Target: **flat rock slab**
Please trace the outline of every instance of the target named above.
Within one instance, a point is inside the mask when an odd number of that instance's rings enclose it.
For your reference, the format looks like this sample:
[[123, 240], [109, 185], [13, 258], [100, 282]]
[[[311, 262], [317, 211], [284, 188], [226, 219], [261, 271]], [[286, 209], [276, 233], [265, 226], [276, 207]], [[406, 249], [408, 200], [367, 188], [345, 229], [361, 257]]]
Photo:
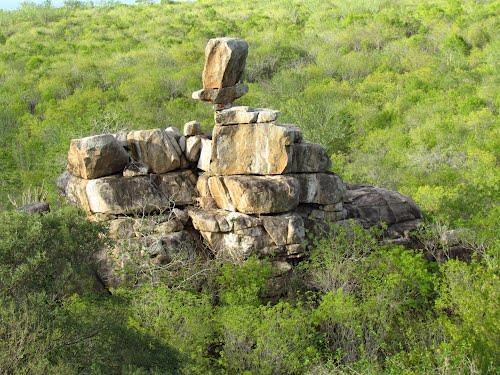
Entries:
[[216, 124], [221, 126], [254, 123], [263, 123], [276, 121], [280, 112], [276, 110], [264, 108], [253, 108], [246, 106], [236, 106], [226, 109], [216, 111], [214, 116]]
[[117, 175], [91, 180], [82, 179], [68, 174], [60, 177], [60, 188], [70, 202], [81, 207], [89, 213], [110, 215], [139, 214], [170, 209], [176, 205], [184, 205], [193, 204], [197, 196], [196, 185], [196, 175], [190, 170], [182, 170], [158, 175], [152, 174], [145, 176], [124, 177]]
[[209, 232], [225, 232], [238, 231], [258, 226], [262, 224], [261, 220], [259, 218], [241, 213], [228, 211], [219, 209], [211, 209], [207, 210], [192, 208], [188, 212], [193, 224], [194, 228], [200, 231]]
[[240, 83], [233, 86], [216, 89], [214, 88], [204, 89], [193, 92], [192, 97], [194, 99], [208, 102], [216, 104], [228, 104], [241, 97], [248, 92], [248, 86]]
[[129, 155], [126, 151], [113, 135], [109, 134], [104, 134], [84, 138], [71, 140], [68, 156], [68, 171], [75, 176], [87, 179], [93, 179], [118, 173], [122, 171], [128, 163], [129, 159]]
[[231, 211], [236, 211], [249, 214], [254, 214], [277, 213], [289, 211], [296, 207], [299, 203], [300, 187], [297, 179], [292, 176], [211, 176], [208, 181], [210, 192], [217, 204], [219, 208]]
[[258, 217], [218, 209], [212, 210], [202, 210], [194, 208], [189, 210], [189, 214], [192, 219], [193, 225], [201, 234], [216, 257], [233, 261], [241, 261], [252, 255], [279, 257], [296, 257], [304, 252], [303, 242], [305, 238], [305, 232], [304, 223], [300, 215], [293, 212], [279, 215], [262, 215]]
[[219, 208], [226, 210], [240, 212], [248, 214], [262, 214], [286, 212], [294, 209], [300, 203], [332, 206], [342, 201], [346, 190], [345, 186], [339, 176], [331, 173], [300, 173], [294, 174], [268, 176], [240, 175], [203, 177], [203, 183], [198, 183], [200, 190], [206, 195], [206, 181], [208, 181], [208, 190]]
[[205, 63], [202, 76], [203, 84], [203, 89], [218, 89], [226, 87], [234, 86], [241, 80], [245, 65], [248, 52], [248, 46], [247, 42], [241, 39], [225, 37], [210, 39], [207, 44], [205, 50]]
[[160, 129], [151, 129], [149, 130], [139, 130], [128, 133], [127, 140], [132, 156], [135, 161], [147, 166], [149, 172], [158, 173], [165, 173], [176, 169], [181, 166], [181, 159], [182, 151], [176, 138], [177, 134], [173, 131], [168, 131]]

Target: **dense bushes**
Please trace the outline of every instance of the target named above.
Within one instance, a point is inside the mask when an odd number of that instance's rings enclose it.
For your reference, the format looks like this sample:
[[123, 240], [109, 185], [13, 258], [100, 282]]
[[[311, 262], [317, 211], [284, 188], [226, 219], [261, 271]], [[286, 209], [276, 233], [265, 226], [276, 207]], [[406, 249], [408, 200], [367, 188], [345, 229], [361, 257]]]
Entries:
[[54, 198], [54, 178], [64, 167], [69, 138], [122, 129], [166, 127], [197, 118], [207, 131], [213, 122], [211, 108], [190, 100], [190, 92], [200, 88], [204, 44], [209, 37], [232, 34], [247, 39], [251, 47], [246, 72], [251, 88], [243, 103], [281, 109], [283, 122], [297, 122], [308, 139], [328, 146], [336, 171], [347, 181], [372, 183], [399, 190], [414, 197], [436, 227], [421, 232], [421, 241], [431, 253], [446, 252], [438, 228], [464, 228], [469, 241], [477, 241], [470, 265], [456, 260], [441, 264], [429, 262], [418, 252], [378, 244], [377, 236], [358, 227], [333, 227], [326, 237], [313, 241], [310, 257], [288, 281], [288, 297], [271, 303], [266, 294], [274, 279], [271, 262], [253, 258], [239, 266], [209, 261], [155, 276], [155, 285], [113, 290], [111, 296], [98, 287], [92, 254], [103, 246], [102, 227], [87, 222], [78, 212], [65, 208], [40, 217], [11, 212], [0, 212], [0, 373], [130, 373], [254, 373], [327, 374], [331, 373], [446, 374], [497, 373], [499, 368], [498, 243], [499, 190], [498, 155], [498, 91], [497, 86], [498, 8], [494, 1], [273, 1], [198, 1], [190, 3], [93, 7], [71, 2], [65, 8], [25, 5], [20, 11], [0, 13], [0, 209], [8, 207], [8, 194], [16, 196], [24, 187], [45, 184]]
[[122, 129], [180, 126], [187, 120], [198, 119], [208, 131], [213, 123], [210, 107], [190, 100], [190, 93], [200, 87], [204, 45], [209, 37], [233, 34], [248, 39], [250, 50], [246, 72], [251, 91], [242, 99], [245, 104], [281, 109], [283, 122], [295, 122], [303, 129], [307, 138], [327, 146], [335, 162], [334, 169], [347, 181], [366, 182], [397, 189], [414, 197], [426, 212], [453, 226], [469, 226], [489, 240], [498, 232], [497, 211], [499, 176], [496, 165], [498, 145], [498, 93], [496, 81], [496, 55], [498, 48], [498, 13], [495, 1], [335, 1], [202, 1], [146, 5], [69, 6], [61, 8], [25, 6], [18, 12], [0, 12], [0, 147], [0, 206], [7, 206], [7, 193], [14, 194], [17, 189], [45, 182], [51, 190], [53, 178], [64, 168], [64, 159], [70, 138]]
[[498, 256], [491, 247], [469, 265], [458, 261], [450, 261], [441, 265], [425, 260], [421, 253], [392, 246], [381, 246], [372, 234], [357, 226], [333, 226], [326, 237], [313, 243], [309, 260], [302, 265], [288, 285], [290, 297], [270, 303], [267, 297], [269, 282], [275, 275], [270, 261], [253, 258], [241, 265], [221, 264], [213, 259], [205, 263], [204, 287], [184, 281], [194, 276], [189, 274], [159, 284], [113, 290], [112, 296], [94, 287], [94, 266], [91, 255], [103, 245], [100, 227], [87, 221], [74, 210], [65, 208], [42, 216], [33, 216], [12, 212], [2, 212], [0, 223], [0, 276], [0, 372], [19, 373], [244, 373], [270, 374], [337, 373], [492, 373], [499, 364], [497, 343], [500, 338], [498, 322]]

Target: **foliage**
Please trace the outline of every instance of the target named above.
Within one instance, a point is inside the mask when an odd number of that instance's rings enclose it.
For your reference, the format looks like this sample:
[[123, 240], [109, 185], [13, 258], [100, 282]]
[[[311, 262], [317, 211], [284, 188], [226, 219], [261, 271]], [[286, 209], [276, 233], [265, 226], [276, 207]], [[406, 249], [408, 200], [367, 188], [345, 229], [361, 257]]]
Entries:
[[[111, 4], [96, 7], [69, 0], [64, 7], [25, 5], [18, 11], [0, 13], [0, 210], [9, 208], [9, 197], [16, 204], [39, 197], [37, 186], [46, 186], [51, 202], [55, 197], [54, 177], [62, 171], [70, 138], [125, 129], [165, 127], [196, 119], [209, 131], [213, 122], [211, 107], [190, 100], [190, 92], [200, 88], [204, 45], [211, 36], [233, 35], [247, 39], [251, 47], [245, 74], [251, 90], [240, 103], [280, 109], [283, 122], [294, 122], [302, 128], [307, 139], [327, 146], [336, 171], [347, 181], [376, 184], [412, 195], [435, 226], [420, 234], [427, 250], [443, 251], [442, 231], [456, 227], [477, 250], [470, 264], [452, 260], [440, 264], [427, 261], [420, 253], [378, 243], [379, 233], [370, 233], [355, 225], [333, 227], [322, 239], [313, 239], [309, 260], [301, 267], [292, 297], [269, 303], [264, 297], [274, 276], [270, 262], [254, 258], [238, 266], [211, 261], [155, 274], [153, 284], [114, 290], [112, 295], [103, 292], [95, 278], [93, 256], [105, 243], [100, 226], [88, 222], [75, 210], [63, 207], [48, 214], [31, 216], [11, 211], [0, 212], [0, 373], [132, 373], [315, 373], [463, 374], [499, 372], [498, 242], [499, 190], [498, 2], [465, 0], [339, 1], [259, 0], [250, 2], [201, 0], [194, 2], [141, 2], [135, 6]], [[27, 188], [36, 193], [19, 197]]]
[[336, 1], [232, 1], [204, 0], [193, 2], [127, 5], [86, 6], [74, 1], [61, 8], [27, 5], [17, 12], [0, 12], [0, 145], [4, 151], [0, 157], [0, 205], [8, 205], [7, 195], [44, 182], [54, 196], [53, 179], [64, 168], [64, 160], [70, 138], [122, 129], [180, 126], [187, 120], [198, 119], [207, 130], [213, 125], [210, 107], [190, 99], [190, 93], [200, 87], [204, 45], [209, 37], [235, 34], [248, 40], [251, 47], [246, 74], [251, 90], [242, 100], [249, 105], [274, 107], [282, 111], [283, 122], [294, 122], [303, 128], [307, 138], [327, 146], [334, 161], [334, 169], [348, 181], [371, 183], [399, 190], [410, 195], [430, 214], [449, 225], [471, 228], [486, 239], [492, 239], [498, 230], [496, 218], [499, 195], [498, 150], [498, 36], [498, 4], [493, 1]]

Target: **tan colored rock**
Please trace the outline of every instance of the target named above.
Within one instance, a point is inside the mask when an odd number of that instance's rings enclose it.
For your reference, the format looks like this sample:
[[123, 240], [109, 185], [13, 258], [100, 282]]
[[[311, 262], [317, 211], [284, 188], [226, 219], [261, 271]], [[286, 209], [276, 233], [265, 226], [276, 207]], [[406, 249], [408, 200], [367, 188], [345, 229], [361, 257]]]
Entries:
[[88, 213], [90, 210], [86, 192], [86, 188], [88, 180], [84, 179], [74, 176], [68, 172], [65, 172], [58, 178], [57, 183], [58, 187], [62, 194], [66, 196], [67, 200], [72, 204], [78, 206]]
[[273, 216], [261, 216], [261, 218], [264, 228], [275, 244], [276, 245], [301, 244], [305, 239], [305, 234], [304, 223], [300, 215], [292, 213]]
[[289, 176], [214, 176], [209, 178], [209, 188], [212, 196], [220, 208], [231, 211], [236, 211], [249, 214], [254, 214], [277, 213], [289, 211], [296, 207], [299, 202], [300, 189], [297, 179]]
[[210, 169], [210, 165], [212, 154], [212, 140], [206, 139], [202, 138], [204, 139], [201, 139], [201, 150], [197, 165], [198, 169], [205, 171], [207, 171]]
[[149, 176], [126, 177], [116, 176], [110, 176], [88, 181], [86, 188], [86, 193], [88, 200], [90, 209], [93, 213], [114, 214], [129, 214], [141, 212], [146, 213], [163, 208], [169, 203], [164, 201]]
[[213, 88], [218, 89], [226, 87], [234, 86], [241, 80], [245, 65], [246, 59], [248, 52], [248, 45], [246, 41], [240, 39], [224, 37], [226, 38], [215, 38], [209, 40], [205, 49], [205, 63], [202, 76], [203, 80], [203, 89]]
[[295, 174], [290, 174], [299, 181], [300, 191], [300, 203], [311, 203], [323, 205], [332, 205], [342, 201], [344, 195], [346, 190], [345, 186], [339, 176], [331, 173], [299, 173]]
[[181, 170], [158, 175], [153, 175], [152, 178], [160, 194], [161, 199], [167, 207], [171, 207], [174, 205], [183, 205], [192, 204], [195, 202], [195, 198], [198, 196], [196, 188], [197, 177], [192, 170]]
[[185, 155], [187, 160], [191, 162], [198, 162], [200, 156], [202, 145], [202, 138], [199, 136], [191, 136], [187, 138], [186, 142], [186, 146]]
[[198, 179], [196, 185], [197, 190], [199, 194], [199, 196], [204, 197], [211, 197], [208, 182], [210, 175], [206, 173], [203, 173], [198, 176]]
[[198, 135], [202, 134], [201, 127], [200, 123], [198, 121], [194, 120], [188, 122], [184, 124], [183, 132], [185, 137], [195, 136]]
[[128, 163], [129, 157], [127, 152], [111, 134], [104, 134], [78, 139], [71, 139], [70, 148], [68, 154], [68, 169], [72, 175], [86, 179], [93, 179], [121, 172]]
[[252, 124], [232, 126], [216, 126], [213, 131], [212, 148], [212, 162], [210, 166], [210, 171], [215, 174], [225, 175], [242, 174], [258, 174], [262, 175], [281, 174], [285, 171], [289, 162], [287, 147], [292, 143], [296, 136], [295, 130], [289, 127], [285, 127], [269, 123], [264, 124]]
[[201, 207], [200, 208], [208, 210], [209, 209], [218, 209], [217, 203], [215, 201], [211, 196], [204, 196], [206, 197], [201, 197], [197, 198], [197, 206]]
[[216, 232], [200, 232], [210, 248], [219, 259], [227, 259], [233, 261], [241, 261], [253, 254], [258, 254], [263, 249], [272, 246], [269, 236], [264, 235], [263, 227], [257, 227], [257, 233], [254, 228], [251, 228], [252, 235], [238, 234], [230, 232], [226, 233]]
[[199, 90], [192, 93], [192, 98], [198, 100], [209, 102], [216, 104], [225, 104], [230, 103], [246, 94], [248, 91], [248, 86], [240, 83], [233, 86], [216, 89], [212, 88]]
[[239, 231], [254, 227], [261, 225], [260, 219], [255, 217], [240, 213], [217, 209], [203, 210], [193, 208], [188, 211], [193, 223], [193, 226], [198, 230], [208, 232], [222, 232]]
[[256, 123], [266, 123], [275, 121], [278, 117], [280, 112], [276, 110], [264, 108], [253, 108], [246, 106], [236, 106], [226, 109], [216, 111], [214, 117], [216, 124], [220, 126]]
[[294, 173], [317, 172], [328, 172], [331, 167], [331, 160], [326, 151], [321, 145], [312, 143], [298, 143], [294, 144], [291, 144], [287, 149], [289, 161], [285, 170], [284, 173]]
[[163, 173], [174, 170], [180, 167], [181, 163], [181, 151], [173, 132], [168, 133], [159, 129], [154, 129], [150, 130], [145, 130], [133, 131], [128, 134], [127, 138], [132, 155], [134, 160], [148, 166], [149, 171], [156, 173]]

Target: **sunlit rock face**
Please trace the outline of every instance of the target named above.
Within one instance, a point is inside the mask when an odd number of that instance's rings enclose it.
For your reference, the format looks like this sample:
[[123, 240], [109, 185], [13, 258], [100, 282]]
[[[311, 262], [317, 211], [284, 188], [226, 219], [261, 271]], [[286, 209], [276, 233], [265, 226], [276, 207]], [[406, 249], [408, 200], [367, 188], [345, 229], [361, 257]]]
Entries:
[[217, 38], [209, 40], [205, 53], [205, 65], [202, 77], [203, 89], [193, 93], [194, 98], [215, 104], [213, 129], [210, 134], [203, 133], [201, 124], [195, 120], [185, 123], [182, 132], [174, 127], [127, 131], [72, 140], [68, 156], [68, 169], [58, 180], [58, 187], [68, 200], [86, 211], [91, 219], [107, 222], [114, 245], [100, 253], [105, 268], [103, 272], [111, 284], [120, 279], [111, 271], [126, 268], [135, 254], [141, 254], [146, 265], [159, 265], [171, 262], [177, 257], [196, 258], [198, 249], [209, 249], [212, 256], [230, 261], [241, 261], [252, 255], [271, 258], [285, 274], [305, 255], [307, 232], [320, 235], [333, 223], [343, 224], [350, 218], [368, 227], [384, 223], [389, 226], [388, 235], [397, 238], [417, 226], [423, 215], [411, 199], [396, 192], [370, 186], [347, 186], [333, 170], [331, 160], [325, 148], [305, 140], [298, 125], [279, 123], [279, 110], [241, 106], [232, 106], [232, 102], [249, 91], [242, 81], [248, 49], [246, 41], [234, 38]]

